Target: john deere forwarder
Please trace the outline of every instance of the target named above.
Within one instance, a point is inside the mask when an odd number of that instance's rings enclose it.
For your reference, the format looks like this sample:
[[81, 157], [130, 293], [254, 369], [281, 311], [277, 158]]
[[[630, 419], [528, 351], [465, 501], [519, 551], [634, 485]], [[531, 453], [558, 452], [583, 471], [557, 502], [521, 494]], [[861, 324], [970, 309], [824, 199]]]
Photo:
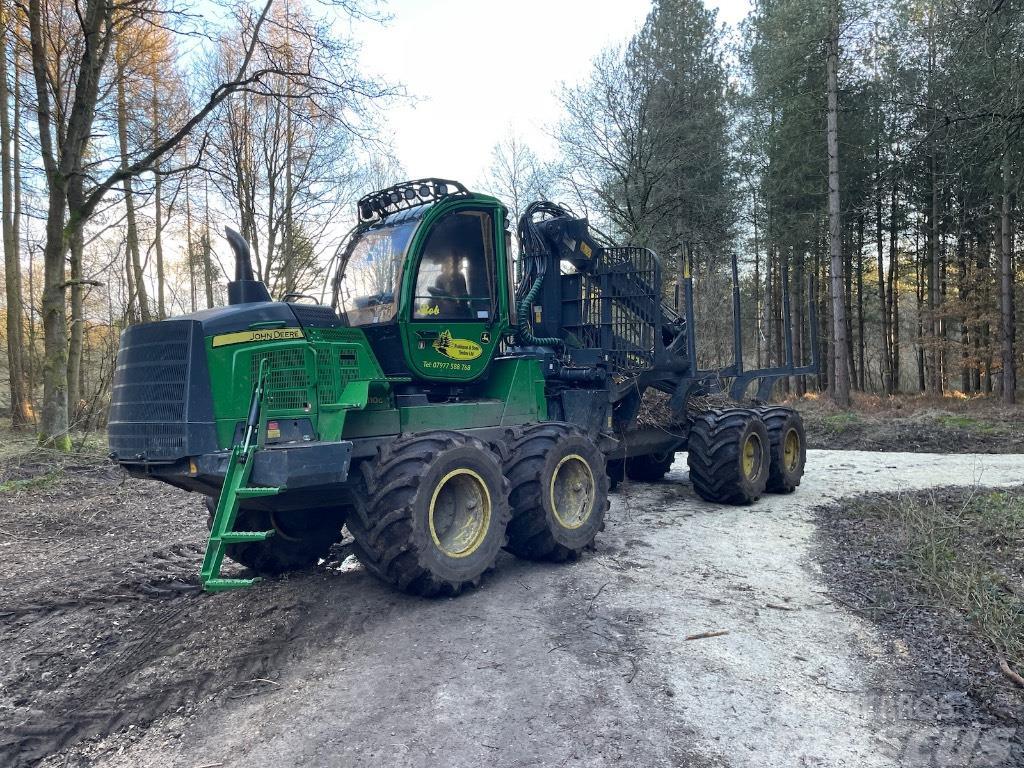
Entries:
[[[209, 592], [249, 585], [253, 580], [220, 577], [224, 554], [261, 575], [314, 565], [349, 528], [358, 557], [371, 572], [402, 589], [424, 595], [457, 594], [493, 566], [502, 546], [521, 558], [559, 560], [577, 557], [603, 528], [610, 485], [623, 477], [651, 481], [665, 476], [677, 451], [687, 451], [691, 483], [703, 499], [734, 504], [753, 503], [764, 491], [791, 492], [800, 483], [805, 457], [803, 428], [797, 412], [776, 406], [692, 409], [693, 398], [718, 392], [726, 379], [737, 402], [755, 379], [763, 401], [779, 376], [813, 372], [816, 366], [794, 367], [791, 350], [782, 368], [743, 371], [737, 321], [736, 364], [722, 371], [697, 370], [689, 266], [684, 271], [685, 310], [681, 316], [663, 303], [660, 260], [645, 248], [602, 246], [585, 220], [550, 202], [533, 202], [517, 224], [521, 253], [515, 282], [506, 210], [499, 201], [446, 180], [422, 179], [371, 194], [358, 201], [359, 223], [341, 257], [330, 307], [294, 294], [273, 302], [264, 283], [254, 280], [246, 242], [229, 230], [237, 277], [228, 287], [229, 306], [129, 328], [122, 335], [109, 422], [111, 456], [133, 475], [160, 480], [208, 496], [210, 536], [200, 578]], [[647, 390], [663, 392], [663, 423], [642, 425], [637, 419]]]

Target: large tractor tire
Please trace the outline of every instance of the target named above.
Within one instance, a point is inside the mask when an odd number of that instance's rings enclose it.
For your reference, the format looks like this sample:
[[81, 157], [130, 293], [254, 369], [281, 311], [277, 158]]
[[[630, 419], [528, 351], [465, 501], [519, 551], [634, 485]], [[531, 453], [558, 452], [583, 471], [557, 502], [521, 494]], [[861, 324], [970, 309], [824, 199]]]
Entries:
[[639, 482], [657, 482], [664, 478], [674, 462], [674, 453], [660, 455], [652, 454], [630, 457], [625, 460], [625, 474], [631, 480]]
[[511, 484], [510, 500], [514, 515], [508, 529], [507, 549], [518, 557], [531, 560], [563, 561], [576, 558], [584, 548], [591, 546], [598, 532], [603, 529], [608, 506], [609, 479], [604, 456], [593, 440], [576, 427], [565, 423], [549, 422], [511, 429], [508, 435], [508, 458], [505, 463], [505, 473]]
[[[341, 540], [345, 517], [343, 511], [324, 509], [303, 510], [274, 513], [264, 510], [241, 508], [237, 513], [234, 531], [274, 531], [274, 535], [264, 541], [229, 544], [225, 546], [225, 556], [261, 575], [274, 576], [290, 571], [299, 570], [315, 565], [328, 554], [331, 546]], [[209, 513], [207, 523], [209, 528], [216, 508], [216, 499], [208, 497], [206, 502]]]
[[688, 439], [688, 461], [691, 482], [696, 492], [707, 501], [740, 505], [753, 503], [765, 492], [769, 474], [770, 452], [768, 432], [764, 423], [755, 411], [746, 409], [718, 409], [695, 415]]
[[804, 426], [800, 414], [794, 409], [781, 406], [765, 406], [757, 409], [768, 431], [770, 446], [770, 467], [766, 490], [772, 493], [792, 493], [799, 485], [803, 476], [806, 460], [806, 442]]
[[406, 592], [424, 596], [457, 595], [465, 588], [478, 585], [484, 572], [492, 568], [505, 539], [510, 514], [508, 482], [503, 475], [499, 457], [483, 442], [453, 431], [431, 431], [402, 436], [379, 450], [376, 457], [361, 464], [365, 496], [350, 514], [347, 525], [354, 539], [354, 552], [367, 569], [383, 580]]

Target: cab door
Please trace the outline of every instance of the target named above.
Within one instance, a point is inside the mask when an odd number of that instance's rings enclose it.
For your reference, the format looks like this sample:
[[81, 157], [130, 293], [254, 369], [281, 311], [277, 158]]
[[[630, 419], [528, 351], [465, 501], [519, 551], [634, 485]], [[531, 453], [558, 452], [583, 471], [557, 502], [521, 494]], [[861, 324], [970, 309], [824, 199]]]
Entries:
[[405, 345], [409, 367], [417, 375], [431, 380], [470, 381], [484, 373], [506, 325], [501, 316], [507, 317], [506, 301], [499, 293], [499, 267], [505, 265], [504, 238], [498, 237], [501, 212], [485, 207], [459, 207], [425, 223], [428, 229], [418, 240], [418, 254], [414, 254], [414, 269], [405, 287], [410, 291], [405, 326]]

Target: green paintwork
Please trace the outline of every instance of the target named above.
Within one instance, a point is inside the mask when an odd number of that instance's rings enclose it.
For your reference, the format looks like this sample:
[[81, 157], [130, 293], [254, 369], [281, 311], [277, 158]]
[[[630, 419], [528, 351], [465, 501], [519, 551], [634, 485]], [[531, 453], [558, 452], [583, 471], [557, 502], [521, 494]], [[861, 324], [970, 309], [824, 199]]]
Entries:
[[460, 403], [445, 403], [399, 408], [401, 431], [406, 433], [442, 429], [468, 429], [500, 425], [503, 403], [496, 400], [476, 400], [472, 402]]
[[358, 328], [339, 329], [309, 329], [304, 340], [243, 343], [221, 347], [212, 347], [212, 337], [207, 339], [207, 353], [213, 391], [214, 415], [220, 448], [228, 449], [236, 442], [238, 426], [248, 416], [248, 407], [255, 382], [254, 371], [265, 358], [269, 366], [265, 411], [276, 419], [309, 419], [321, 440], [339, 440], [343, 434], [346, 415], [351, 411], [392, 405], [390, 387], [364, 334]]
[[[219, 576], [227, 544], [264, 541], [273, 535], [275, 531], [234, 531], [240, 499], [278, 495], [282, 489], [262, 487], [252, 488], [247, 486], [258, 445], [251, 441], [251, 435], [247, 434], [242, 442], [232, 447], [223, 485], [211, 523], [207, 546], [200, 572], [201, 582], [205, 591], [214, 592], [250, 586], [257, 579], [224, 579]], [[260, 420], [257, 434], [265, 434], [266, 415], [264, 411], [268, 366], [266, 362], [260, 362], [255, 385], [250, 400], [250, 405], [255, 404], [259, 409]]]
[[544, 377], [541, 370], [540, 361], [532, 359], [499, 359], [492, 364], [484, 396], [501, 400], [504, 404], [500, 426], [510, 426], [530, 422], [542, 421], [548, 419]]
[[[403, 269], [397, 321], [410, 377], [386, 377], [364, 332], [360, 328], [302, 329], [302, 337], [279, 340], [247, 340], [213, 346], [214, 336], [205, 339], [218, 446], [231, 451], [200, 574], [204, 590], [212, 592], [249, 586], [255, 579], [221, 579], [220, 571], [227, 544], [264, 541], [275, 531], [233, 531], [241, 499], [278, 495], [288, 489], [248, 487], [256, 452], [274, 440], [266, 434], [268, 421], [291, 419], [310, 426], [309, 440], [332, 441], [379, 437], [437, 429], [457, 430], [515, 425], [548, 419], [544, 379], [539, 359], [493, 358], [501, 340], [510, 330], [511, 292], [503, 206], [494, 198], [478, 195], [468, 199], [442, 200], [425, 213], [414, 236]], [[495, 316], [477, 321], [442, 322], [412, 318], [414, 283], [419, 258], [431, 226], [445, 215], [463, 209], [487, 210], [494, 219]], [[460, 401], [397, 407], [395, 386], [417, 380], [462, 382]], [[479, 345], [480, 354], [468, 360], [440, 353], [433, 341], [443, 335]], [[255, 431], [244, 427], [254, 402], [260, 409]], [[252, 324], [247, 331], [284, 327], [280, 321]]]
[[[505, 208], [497, 199], [486, 195], [475, 194], [470, 198], [457, 198], [441, 201], [431, 207], [423, 217], [411, 241], [402, 272], [398, 319], [406, 362], [414, 373], [425, 380], [440, 381], [474, 381], [484, 374], [501, 338], [509, 329], [511, 298], [505, 233]], [[490, 214], [493, 222], [492, 240], [496, 263], [494, 267], [496, 279], [495, 292], [497, 310], [494, 317], [478, 321], [441, 321], [413, 317], [415, 284], [420, 258], [434, 223], [451, 213], [464, 210], [481, 210]], [[447, 333], [452, 339], [472, 342], [481, 348], [480, 356], [473, 359], [453, 359], [437, 350], [433, 341]]]
[[[505, 233], [505, 209], [497, 198], [476, 194], [469, 198], [451, 198], [432, 205], [419, 222], [403, 264], [397, 320], [404, 354], [414, 377], [386, 377], [361, 328], [307, 329], [303, 339], [246, 342], [214, 347], [212, 337], [206, 341], [219, 448], [228, 450], [239, 440], [239, 428], [246, 418], [259, 364], [265, 358], [269, 369], [263, 413], [273, 419], [309, 419], [313, 432], [309, 439], [328, 441], [387, 435], [438, 428], [458, 429], [511, 425], [547, 418], [543, 376], [536, 360], [493, 360], [499, 342], [510, 330], [511, 291]], [[484, 210], [493, 217], [495, 316], [481, 321], [435, 321], [413, 318], [415, 280], [418, 263], [432, 226], [446, 215], [462, 210]], [[467, 383], [466, 402], [396, 408], [393, 385], [416, 378], [433, 381], [462, 381]], [[455, 340], [471, 341], [480, 346], [479, 358], [458, 361], [437, 351], [434, 341], [445, 333]], [[281, 323], [254, 323], [250, 331]]]

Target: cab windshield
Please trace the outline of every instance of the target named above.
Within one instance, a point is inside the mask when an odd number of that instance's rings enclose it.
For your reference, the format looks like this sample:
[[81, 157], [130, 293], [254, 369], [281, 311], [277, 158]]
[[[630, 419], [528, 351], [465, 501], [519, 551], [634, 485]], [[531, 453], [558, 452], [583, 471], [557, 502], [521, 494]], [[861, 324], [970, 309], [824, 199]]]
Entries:
[[396, 315], [398, 286], [403, 259], [417, 222], [411, 221], [393, 226], [386, 226], [368, 230], [358, 235], [344, 269], [339, 292], [340, 308], [347, 318], [350, 326], [359, 326], [390, 321]]

